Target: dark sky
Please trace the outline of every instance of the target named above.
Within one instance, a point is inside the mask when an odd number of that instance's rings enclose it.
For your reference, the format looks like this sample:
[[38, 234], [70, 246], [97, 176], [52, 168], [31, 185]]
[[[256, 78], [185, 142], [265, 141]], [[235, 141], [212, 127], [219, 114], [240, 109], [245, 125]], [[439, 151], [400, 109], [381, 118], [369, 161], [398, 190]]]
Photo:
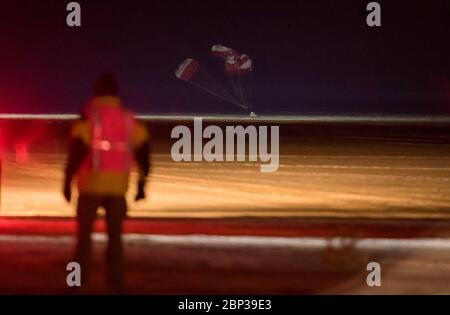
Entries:
[[90, 96], [94, 79], [102, 70], [110, 70], [116, 73], [121, 84], [121, 95], [133, 110], [144, 113], [242, 113], [238, 107], [225, 103], [186, 83], [176, 79], [173, 73], [178, 64], [187, 57], [196, 57], [213, 75], [218, 73], [217, 62], [208, 54], [211, 44], [220, 43], [249, 54], [255, 62], [255, 69], [246, 83], [252, 87], [254, 108], [258, 113], [357, 113], [448, 114], [450, 110], [449, 21], [450, 1], [379, 1], [382, 9], [382, 27], [373, 29], [366, 25], [366, 6], [369, 1], [267, 1], [263, 0], [133, 1], [78, 1], [82, 7], [82, 28], [69, 28], [66, 24], [66, 4], [71, 1], [58, 0], [1, 0], [0, 12], [0, 113], [75, 113]]

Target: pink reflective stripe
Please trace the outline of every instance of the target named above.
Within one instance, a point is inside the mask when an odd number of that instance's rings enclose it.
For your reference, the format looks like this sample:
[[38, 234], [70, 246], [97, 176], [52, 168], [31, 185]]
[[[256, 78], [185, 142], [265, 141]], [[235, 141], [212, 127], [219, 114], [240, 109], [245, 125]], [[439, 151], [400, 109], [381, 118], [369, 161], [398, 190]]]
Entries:
[[127, 142], [118, 142], [112, 143], [109, 141], [105, 140], [101, 140], [99, 141], [93, 141], [92, 146], [93, 150], [106, 151], [128, 151], [130, 148], [130, 144]]
[[95, 150], [105, 151], [109, 151], [111, 148], [111, 144], [109, 141], [105, 140], [96, 140], [92, 141], [92, 148]]
[[[93, 139], [91, 145], [91, 147], [93, 143], [95, 143], [101, 139], [101, 124], [98, 112], [95, 108], [92, 109], [93, 123]], [[92, 155], [92, 165], [94, 170], [98, 170], [100, 166], [100, 152], [94, 147], [93, 146]]]
[[132, 133], [134, 125], [134, 119], [132, 114], [127, 111], [120, 108], [102, 107], [100, 108], [92, 108], [88, 116], [92, 132], [91, 146], [91, 156], [85, 163], [85, 170], [108, 171], [129, 172], [132, 161]]
[[133, 115], [132, 115], [128, 113], [127, 116], [127, 139], [126, 139], [128, 144], [128, 148], [132, 150], [132, 135], [134, 124], [134, 119]]
[[[124, 150], [126, 150], [131, 153], [132, 151], [133, 153], [132, 140], [132, 133], [134, 125], [134, 118], [132, 114], [128, 112], [125, 113], [126, 117], [126, 143], [123, 144], [126, 146]], [[129, 155], [127, 161], [127, 168], [131, 168], [131, 164], [132, 160], [131, 159], [131, 155]]]

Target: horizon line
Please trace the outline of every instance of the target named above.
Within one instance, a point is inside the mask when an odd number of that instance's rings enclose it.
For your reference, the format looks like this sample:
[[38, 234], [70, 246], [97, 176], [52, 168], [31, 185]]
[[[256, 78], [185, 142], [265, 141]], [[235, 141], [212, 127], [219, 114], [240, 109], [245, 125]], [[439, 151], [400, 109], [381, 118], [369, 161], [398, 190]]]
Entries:
[[[160, 115], [136, 114], [135, 117], [140, 120], [149, 121], [180, 121], [191, 120], [197, 117], [211, 121], [249, 121], [262, 122], [266, 121], [279, 122], [381, 122], [388, 123], [405, 122], [418, 123], [422, 122], [435, 123], [450, 123], [450, 115], [393, 115], [371, 114], [362, 114], [352, 115], [348, 114], [336, 115], [332, 115], [328, 114], [324, 115], [268, 115], [260, 115], [252, 116], [248, 115], [230, 114], [221, 115], [219, 114], [168, 114]], [[81, 117], [77, 114], [0, 114], [0, 119], [35, 120], [75, 120]]]

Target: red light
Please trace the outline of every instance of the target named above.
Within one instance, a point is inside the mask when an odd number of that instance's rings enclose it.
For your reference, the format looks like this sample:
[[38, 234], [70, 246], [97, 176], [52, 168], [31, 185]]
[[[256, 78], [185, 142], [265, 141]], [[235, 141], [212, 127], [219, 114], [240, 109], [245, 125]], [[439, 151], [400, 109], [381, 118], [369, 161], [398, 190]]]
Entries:
[[15, 145], [15, 150], [16, 162], [19, 163], [25, 163], [29, 162], [30, 158], [29, 153], [29, 147], [27, 143], [19, 143]]

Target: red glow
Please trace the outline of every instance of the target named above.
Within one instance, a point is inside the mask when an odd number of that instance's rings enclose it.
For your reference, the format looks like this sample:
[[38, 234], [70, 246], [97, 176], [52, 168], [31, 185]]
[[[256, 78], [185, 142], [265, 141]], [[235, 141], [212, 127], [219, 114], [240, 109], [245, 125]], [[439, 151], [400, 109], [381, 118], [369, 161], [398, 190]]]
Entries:
[[15, 150], [16, 162], [19, 163], [25, 163], [29, 162], [30, 158], [29, 153], [29, 145], [26, 143], [17, 143], [15, 146]]
[[30, 147], [42, 138], [45, 137], [48, 130], [48, 126], [44, 124], [39, 123], [35, 123], [27, 126], [27, 127], [23, 132], [21, 136], [16, 140], [14, 144], [15, 160], [18, 163], [27, 163], [31, 161]]

